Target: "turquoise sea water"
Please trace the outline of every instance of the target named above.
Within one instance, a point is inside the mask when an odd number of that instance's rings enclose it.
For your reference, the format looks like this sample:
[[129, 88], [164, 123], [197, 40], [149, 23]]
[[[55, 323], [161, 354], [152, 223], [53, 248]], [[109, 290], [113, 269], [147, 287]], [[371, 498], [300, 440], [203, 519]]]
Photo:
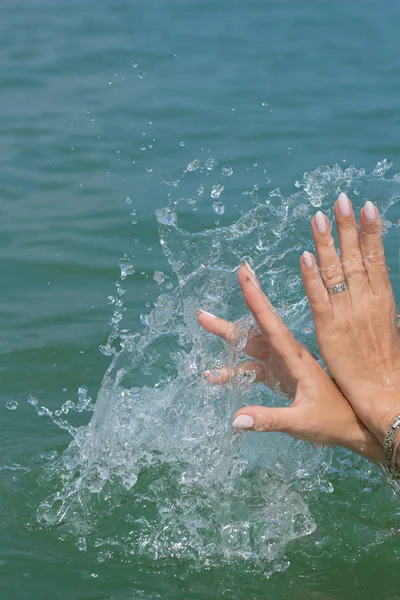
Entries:
[[[400, 507], [374, 467], [344, 451], [313, 448], [277, 435], [230, 439], [230, 414], [244, 402], [280, 402], [273, 394], [235, 382], [228, 391], [211, 389], [200, 377], [203, 369], [238, 357], [198, 331], [194, 313], [198, 305], [236, 320], [246, 314], [235, 283], [235, 269], [244, 255], [252, 258], [266, 289], [300, 339], [316, 351], [311, 320], [298, 276], [297, 261], [302, 250], [312, 248], [307, 223], [320, 205], [328, 212], [338, 190], [346, 190], [360, 208], [367, 197], [375, 200], [387, 217], [386, 247], [395, 291], [400, 294], [397, 198], [400, 194], [399, 45], [400, 6], [395, 2], [249, 1], [135, 1], [127, 2], [2, 2], [0, 9], [1, 144], [0, 148], [1, 324], [0, 592], [5, 599], [164, 599], [243, 598], [394, 599], [398, 597]], [[113, 359], [96, 403], [102, 379]], [[125, 347], [115, 359], [111, 350]]]

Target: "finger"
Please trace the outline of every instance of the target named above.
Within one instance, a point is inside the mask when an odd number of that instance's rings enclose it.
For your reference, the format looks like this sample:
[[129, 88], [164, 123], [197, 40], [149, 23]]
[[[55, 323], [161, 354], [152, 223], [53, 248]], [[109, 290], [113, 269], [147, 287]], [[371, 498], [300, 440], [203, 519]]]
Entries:
[[230, 382], [234, 378], [240, 378], [247, 379], [251, 382], [265, 382], [265, 378], [266, 374], [264, 365], [256, 361], [247, 361], [240, 364], [232, 370], [232, 368], [225, 366], [219, 369], [212, 371], [206, 371], [204, 374], [208, 381], [216, 385], [224, 385]]
[[[230, 345], [235, 345], [243, 340], [243, 328], [240, 323], [233, 323], [217, 317], [211, 313], [201, 310], [197, 310], [199, 324], [208, 331], [216, 335], [225, 341]], [[246, 329], [246, 346], [240, 345], [240, 349], [246, 354], [259, 360], [264, 360], [268, 355], [269, 349], [264, 336], [259, 330], [252, 326]]]
[[365, 269], [368, 275], [370, 285], [374, 293], [379, 295], [391, 288], [385, 257], [382, 236], [382, 232], [383, 228], [381, 219], [377, 209], [372, 202], [367, 201], [360, 213], [360, 225], [361, 249], [364, 260]]
[[267, 338], [271, 348], [277, 355], [286, 359], [291, 359], [290, 367], [291, 367], [293, 374], [297, 366], [301, 365], [303, 371], [304, 368], [303, 358], [313, 360], [311, 356], [308, 352], [294, 337], [290, 331], [285, 325], [270, 302], [268, 298], [264, 293], [254, 272], [245, 261], [239, 269], [238, 277], [245, 301], [261, 330]]
[[301, 257], [300, 266], [305, 291], [315, 320], [326, 320], [334, 315], [333, 314], [332, 305], [330, 301], [328, 291], [324, 285], [312, 254], [306, 251], [305, 251]]
[[354, 214], [350, 200], [345, 193], [341, 193], [338, 198], [334, 206], [336, 226], [338, 233], [340, 248], [340, 258], [343, 272], [349, 287], [350, 295], [357, 296], [368, 281], [367, 274], [365, 270], [364, 265], [356, 222]]
[[[334, 243], [329, 222], [325, 215], [320, 211], [318, 211], [312, 221], [312, 230], [322, 281], [329, 292], [329, 288], [345, 281], [345, 277], [343, 271]], [[338, 294], [330, 295], [330, 299], [332, 306], [342, 308], [349, 304], [349, 292], [347, 290]]]
[[234, 433], [249, 431], [265, 432], [269, 431], [282, 432], [298, 436], [301, 431], [307, 432], [306, 424], [302, 422], [300, 411], [294, 407], [273, 408], [260, 406], [247, 406], [239, 410], [234, 416], [232, 424], [232, 428]]
[[249, 309], [252, 313], [261, 330], [265, 333], [268, 338], [281, 337], [287, 343], [289, 338], [293, 337], [282, 321], [266, 295], [264, 294], [257, 277], [255, 273], [248, 263], [245, 260], [239, 269], [238, 276], [239, 283], [246, 303]]
[[197, 312], [198, 317], [198, 321], [201, 326], [208, 331], [216, 335], [228, 343], [231, 343], [235, 336], [236, 328], [235, 324], [220, 318], [208, 312], [199, 309]]

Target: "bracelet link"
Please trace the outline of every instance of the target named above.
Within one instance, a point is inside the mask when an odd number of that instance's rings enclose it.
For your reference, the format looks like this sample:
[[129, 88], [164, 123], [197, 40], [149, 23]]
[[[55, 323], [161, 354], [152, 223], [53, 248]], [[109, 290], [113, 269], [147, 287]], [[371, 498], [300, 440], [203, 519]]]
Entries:
[[391, 425], [383, 440], [383, 446], [386, 466], [391, 476], [396, 479], [400, 479], [400, 472], [397, 467], [396, 461], [396, 457], [398, 449], [400, 445], [400, 439], [396, 444], [393, 449], [393, 444], [397, 431], [400, 427], [400, 415], [396, 417], [396, 418]]

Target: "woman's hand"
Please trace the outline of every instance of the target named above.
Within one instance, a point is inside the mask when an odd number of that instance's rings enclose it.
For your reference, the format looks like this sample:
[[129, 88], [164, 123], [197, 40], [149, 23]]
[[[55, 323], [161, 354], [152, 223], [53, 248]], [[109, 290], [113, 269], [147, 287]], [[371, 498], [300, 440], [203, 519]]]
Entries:
[[[335, 217], [340, 246], [340, 260], [336, 251], [328, 220], [322, 212], [318, 212], [311, 223], [319, 266], [318, 270], [314, 257], [305, 251], [301, 260], [301, 270], [306, 291], [314, 317], [318, 344], [325, 362], [336, 382], [361, 420], [381, 442], [391, 424], [400, 412], [400, 343], [396, 323], [396, 306], [385, 260], [382, 238], [382, 223], [376, 207], [368, 200], [360, 214], [360, 232], [359, 234], [350, 200], [342, 192], [335, 204]], [[346, 281], [348, 288], [338, 293], [330, 294], [327, 288]]]
[[[257, 360], [239, 364], [235, 374], [255, 371], [256, 380], [274, 389], [278, 386], [283, 393], [291, 397], [293, 401], [289, 407], [273, 408], [258, 406], [250, 406], [240, 409], [235, 415], [233, 421], [233, 431], [279, 431], [307, 441], [328, 445], [342, 445], [375, 461], [383, 460], [383, 451], [376, 439], [360, 421], [343, 395], [329, 376], [313, 357], [294, 337], [274, 310], [261, 288], [255, 274], [245, 262], [239, 270], [239, 282], [246, 302], [260, 330], [254, 328], [249, 332], [247, 344], [243, 351]], [[237, 334], [237, 325], [229, 322], [199, 310], [199, 322], [206, 330], [215, 334], [229, 343], [233, 343]], [[219, 371], [219, 376], [207, 374], [209, 381], [216, 384], [228, 383], [230, 371], [226, 368]]]

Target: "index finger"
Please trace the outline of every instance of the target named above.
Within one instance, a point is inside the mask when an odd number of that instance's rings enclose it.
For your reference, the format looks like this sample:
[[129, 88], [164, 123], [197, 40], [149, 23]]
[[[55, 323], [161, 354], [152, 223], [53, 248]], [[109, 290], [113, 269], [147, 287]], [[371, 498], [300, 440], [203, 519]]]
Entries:
[[305, 354], [308, 354], [303, 347], [294, 337], [290, 331], [283, 322], [262, 289], [254, 272], [245, 260], [239, 270], [238, 279], [246, 303], [263, 333], [267, 336], [275, 352], [280, 356], [284, 356], [296, 354], [299, 359], [303, 358]]

